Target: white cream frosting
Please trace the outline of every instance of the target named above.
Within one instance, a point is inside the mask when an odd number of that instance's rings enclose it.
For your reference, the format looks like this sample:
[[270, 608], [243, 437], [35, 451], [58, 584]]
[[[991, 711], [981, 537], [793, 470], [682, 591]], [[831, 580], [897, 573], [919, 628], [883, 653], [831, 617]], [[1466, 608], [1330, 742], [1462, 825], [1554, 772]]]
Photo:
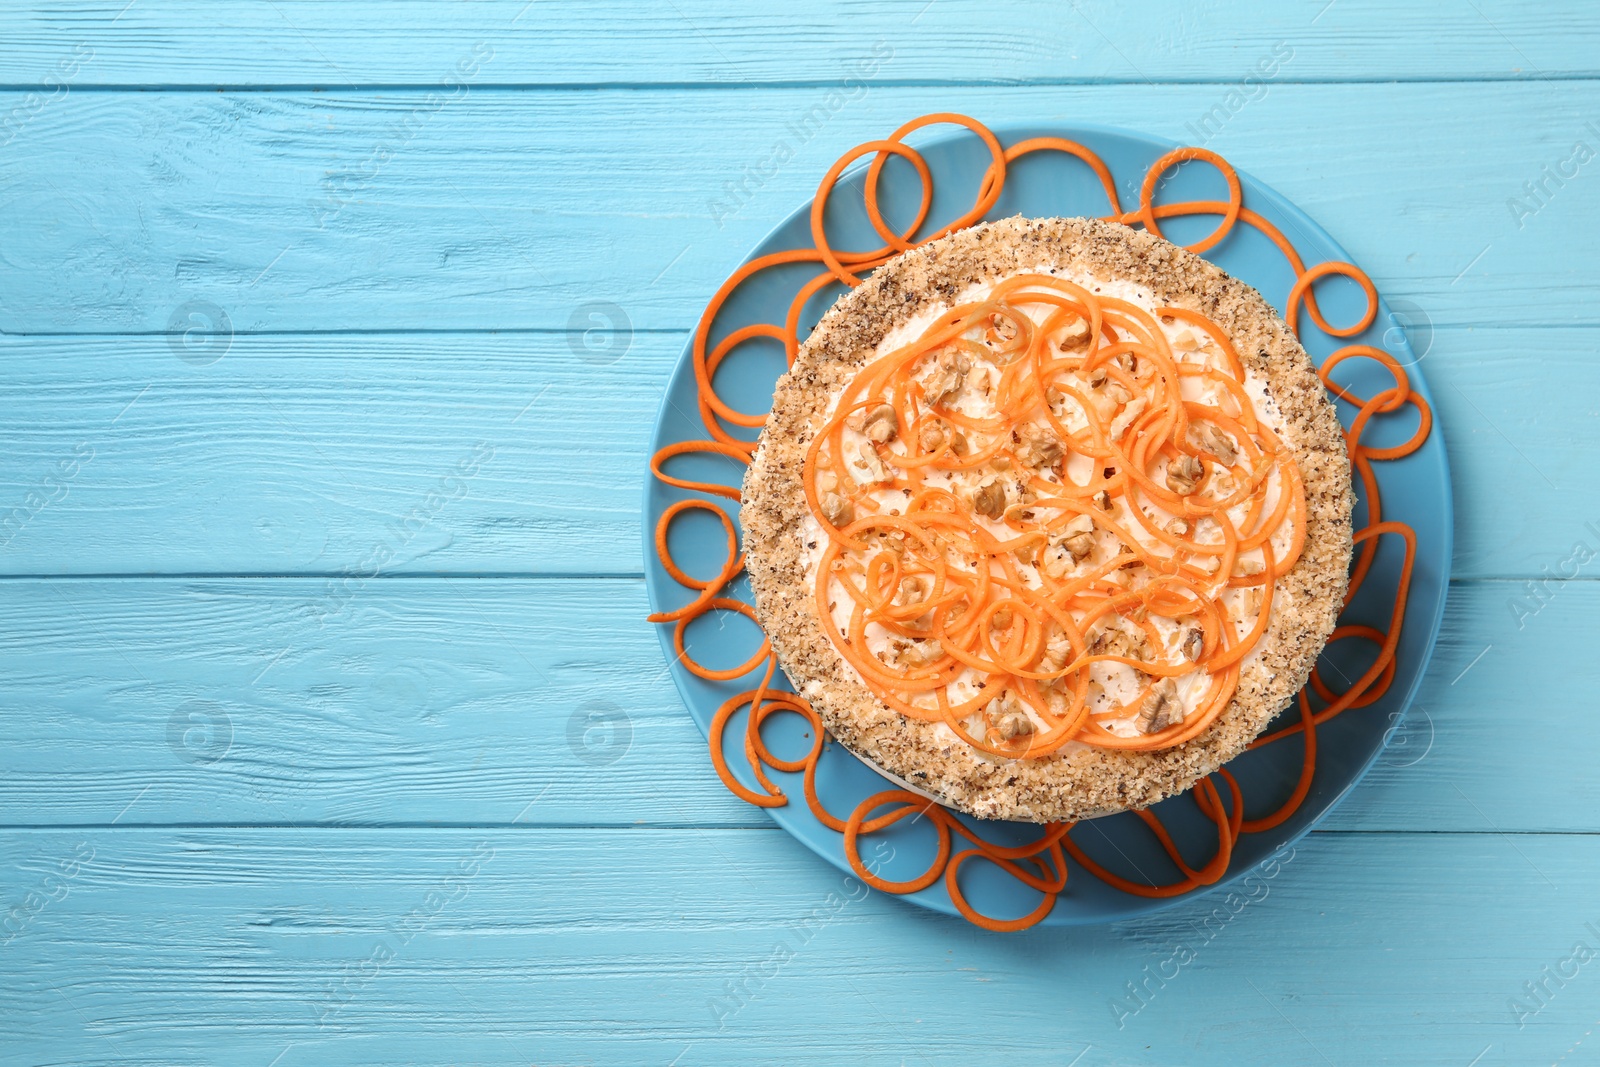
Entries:
[[[1147, 288], [1122, 280], [1103, 280], [1045, 265], [972, 284], [950, 304], [933, 305], [891, 330], [876, 347], [874, 358], [882, 357], [919, 339], [952, 306], [984, 300], [1001, 282], [1021, 274], [1050, 274], [1102, 296], [1123, 301], [1152, 314], [1162, 305]], [[1128, 703], [1136, 697], [1142, 684], [1135, 669], [1116, 663], [1099, 662], [1089, 665], [1090, 680], [1100, 684], [1102, 695], [1093, 712]], [[1165, 322], [1155, 317], [1179, 361], [1225, 366], [1221, 353], [1201, 331], [1177, 319]], [[949, 407], [976, 418], [992, 417], [998, 413], [983, 383], [985, 375], [998, 379], [999, 369], [979, 359], [968, 374], [967, 384]], [[1259, 420], [1279, 435], [1286, 425], [1265, 381], [1247, 369], [1243, 385]], [[814, 588], [827, 541], [817, 520], [808, 514], [801, 527], [808, 586]], [[1181, 384], [1183, 399], [1229, 409], [1236, 403], [1223, 386], [1190, 376]], [[1187, 716], [1205, 696], [1212, 676], [1197, 668], [1176, 679], [1178, 702]], [[1163, 641], [1154, 658], [1171, 662], [1181, 661], [1180, 646], [1186, 630], [1171, 620], [1151, 617]], [[985, 467], [975, 471], [928, 471], [926, 484], [943, 484], [959, 492], [994, 472]], [[1244, 602], [1246, 590], [1227, 590], [1222, 597], [1240, 637], [1248, 632], [1255, 618]], [[976, 697], [986, 676], [969, 667], [947, 689], [952, 704]], [[834, 626], [842, 634], [849, 628], [852, 602], [837, 578], [831, 582]], [[1081, 485], [1089, 479], [1092, 458], [1072, 453], [1069, 445], [1062, 475]], [[869, 621], [865, 628], [869, 652], [882, 656], [890, 647], [891, 633]], [[1102, 726], [1124, 737], [1138, 735], [1135, 709], [1119, 717], [1099, 720]], [[1127, 500], [1118, 498], [1113, 518], [1147, 545], [1158, 545], [1126, 514]], [[1057, 416], [1071, 431], [1087, 427], [1087, 421], [1072, 401], [1056, 407]], [[903, 499], [900, 489], [881, 489], [871, 493], [880, 508], [887, 511]], [[1276, 472], [1268, 477], [1265, 506], [1269, 514], [1284, 489]], [[975, 515], [973, 519], [1004, 540], [1017, 532], [998, 521]], [[865, 434], [846, 428], [842, 432], [847, 454], [869, 442]], [[1053, 308], [1041, 303], [1018, 307], [1039, 325]], [[1292, 536], [1286, 523], [1272, 538], [1273, 549], [1281, 558]], [[1019, 571], [1030, 586], [1042, 583], [1033, 564], [1019, 563]], [[1145, 513], [1161, 524], [1175, 518], [1148, 502]], [[1238, 525], [1247, 519], [1247, 503], [1230, 509], [1229, 517]], [[1087, 561], [1068, 567], [1067, 576], [1087, 570], [1099, 551]], [[1240, 561], [1263, 562], [1263, 554], [1258, 550], [1240, 554]], [[1274, 612], [1285, 604], [1285, 593], [1280, 587], [1274, 591]], [[1096, 535], [1102, 547], [1115, 536], [1103, 530]], [[831, 417], [840, 397], [836, 392], [826, 409]], [[941, 725], [951, 743], [959, 741], [953, 732]], [[1219, 544], [1222, 532], [1207, 522]], [[866, 684], [846, 661], [845, 666], [856, 679]], [[1252, 652], [1242, 663], [1247, 667], [1258, 653]], [[1195, 536], [1206, 540], [1204, 524]]]

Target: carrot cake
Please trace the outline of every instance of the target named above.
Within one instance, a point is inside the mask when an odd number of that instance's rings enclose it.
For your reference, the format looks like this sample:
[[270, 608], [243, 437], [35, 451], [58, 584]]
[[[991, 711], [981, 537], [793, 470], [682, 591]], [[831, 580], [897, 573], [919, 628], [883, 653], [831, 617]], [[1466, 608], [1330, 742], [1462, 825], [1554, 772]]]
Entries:
[[896, 780], [948, 806], [986, 818], [1056, 823], [1144, 807], [1183, 790], [1242, 751], [1302, 688], [1343, 607], [1351, 549], [1351, 483], [1343, 431], [1309, 358], [1285, 323], [1255, 290], [1158, 236], [1101, 220], [1014, 218], [965, 229], [891, 259], [829, 310], [778, 383], [771, 414], [745, 481], [741, 517], [757, 615], [788, 678], [820, 714], [834, 738]]

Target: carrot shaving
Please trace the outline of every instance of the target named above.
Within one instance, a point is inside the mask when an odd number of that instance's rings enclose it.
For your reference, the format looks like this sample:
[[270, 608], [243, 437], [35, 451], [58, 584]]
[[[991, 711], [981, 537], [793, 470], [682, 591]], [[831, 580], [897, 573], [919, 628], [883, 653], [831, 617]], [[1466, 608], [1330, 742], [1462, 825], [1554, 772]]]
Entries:
[[[863, 366], [809, 446], [803, 479], [808, 506], [820, 529], [815, 606], [836, 649], [888, 706], [911, 718], [944, 723], [973, 747], [1006, 758], [1043, 758], [1072, 743], [1132, 751], [1166, 749], [1200, 736], [1231, 702], [1242, 661], [1265, 633], [1276, 582], [1293, 568], [1305, 539], [1305, 500], [1299, 468], [1250, 404], [1243, 364], [1224, 331], [1197, 311], [1141, 308], [1046, 274], [1006, 279], [980, 300], [951, 309], [914, 341]], [[828, 738], [821, 717], [800, 695], [772, 687], [779, 666], [765, 638], [745, 663], [714, 669], [692, 658], [686, 637], [690, 624], [714, 611], [756, 615], [747, 602], [724, 594], [745, 568], [732, 515], [714, 500], [684, 498], [665, 509], [653, 533], [663, 569], [694, 595], [681, 607], [649, 616], [673, 627], [677, 657], [696, 677], [725, 682], [760, 673], [758, 685], [723, 702], [709, 728], [712, 767], [735, 796], [764, 808], [790, 802], [766, 769], [800, 774], [806, 804], [821, 824], [841, 834], [848, 864], [866, 884], [889, 893], [916, 893], [942, 880], [956, 909], [973, 924], [995, 931], [1023, 930], [1045, 919], [1068, 881], [1067, 856], [1086, 872], [1133, 896], [1175, 897], [1223, 879], [1240, 836], [1276, 828], [1298, 811], [1315, 782], [1318, 725], [1382, 698], [1392, 682], [1418, 543], [1409, 525], [1384, 519], [1375, 465], [1419, 450], [1432, 430], [1432, 413], [1391, 354], [1355, 343], [1329, 355], [1317, 373], [1330, 393], [1357, 408], [1346, 442], [1366, 508], [1346, 605], [1367, 581], [1381, 538], [1400, 538], [1405, 552], [1387, 628], [1342, 623], [1328, 641], [1365, 641], [1379, 651], [1362, 675], [1339, 690], [1317, 668], [1296, 698], [1299, 722], [1255, 739], [1251, 750], [1301, 736], [1301, 770], [1290, 796], [1269, 814], [1247, 819], [1240, 785], [1226, 767], [1196, 782], [1190, 796], [1218, 838], [1209, 860], [1191, 866], [1153, 811], [1134, 811], [1182, 876], [1169, 884], [1136, 883], [1101, 866], [1070, 835], [1073, 823], [1045, 825], [1034, 843], [1007, 848], [988, 841], [935, 801], [903, 788], [876, 792], [842, 819], [821, 804], [815, 775]], [[1123, 210], [1109, 169], [1088, 147], [1044, 136], [1006, 147], [976, 119], [938, 112], [849, 150], [823, 176], [809, 217], [813, 246], [761, 256], [740, 267], [714, 294], [698, 324], [690, 351], [706, 438], [668, 445], [651, 458], [652, 475], [677, 489], [738, 501], [737, 487], [669, 474], [670, 459], [704, 453], [748, 464], [757, 442], [733, 432], [764, 426], [767, 415], [738, 411], [715, 392], [716, 369], [748, 340], [779, 340], [792, 366], [807, 301], [832, 284], [855, 285], [894, 255], [978, 222], [996, 205], [1010, 164], [1034, 152], [1059, 152], [1083, 162], [1101, 182], [1112, 221], [1161, 234], [1161, 219], [1215, 216], [1217, 227], [1187, 248], [1199, 254], [1220, 244], [1241, 222], [1270, 239], [1294, 274], [1284, 318], [1298, 335], [1303, 316], [1327, 336], [1354, 337], [1375, 321], [1379, 295], [1367, 275], [1350, 262], [1305, 263], [1283, 232], [1245, 205], [1237, 172], [1205, 148], [1176, 148], [1150, 165], [1133, 211]], [[919, 234], [933, 203], [933, 178], [924, 158], [903, 139], [926, 125], [962, 125], [986, 145], [992, 156], [969, 211], [931, 234]], [[711, 346], [711, 330], [728, 298], [763, 271], [810, 262], [821, 269], [798, 288], [780, 324], [748, 324]], [[938, 840], [933, 860], [919, 876], [890, 881], [861, 857], [861, 840], [908, 819], [929, 824]], [[847, 167], [868, 155], [864, 209], [883, 246], [854, 252], [832, 248], [823, 222], [828, 199]], [[974, 858], [996, 866], [1040, 895], [1034, 910], [1010, 920], [980, 914], [965, 897], [959, 871]], [[668, 545], [672, 523], [692, 509], [710, 513], [723, 526], [727, 554], [714, 575], [698, 579], [675, 564]], [[893, 155], [912, 165], [921, 187], [920, 208], [902, 232], [884, 221], [877, 196], [882, 170]], [[1194, 704], [1177, 722], [1129, 734], [1128, 717], [1164, 679], [1193, 678]], [[1193, 162], [1214, 167], [1227, 185], [1228, 199], [1155, 203], [1163, 174]], [[940, 363], [983, 368], [991, 415], [941, 404]], [[1315, 282], [1336, 275], [1356, 282], [1367, 303], [1355, 323], [1331, 325], [1316, 301]], [[770, 751], [760, 731], [774, 715], [796, 715], [809, 726], [810, 748], [794, 759]], [[1093, 461], [1081, 479], [1009, 433], [1024, 423]], [[1376, 361], [1395, 384], [1360, 398], [1332, 377], [1351, 359]], [[1144, 687], [1127, 703], [1089, 700], [1090, 673], [1130, 669]], [[1374, 422], [1414, 406], [1418, 429], [1400, 445], [1377, 447], [1362, 440]], [[978, 515], [973, 473], [1004, 470], [1015, 484], [999, 513], [992, 498]], [[742, 712], [744, 756], [758, 788], [747, 786], [728, 763], [725, 733]], [[1026, 711], [1027, 727], [996, 725], [995, 705]], [[1088, 532], [1092, 551], [1062, 553], [1066, 538]], [[1187, 329], [1198, 342], [1175, 348], [1167, 329]], [[1172, 625], [1182, 625], [1184, 656], [1172, 648]], [[1193, 400], [1194, 383], [1211, 390], [1210, 399]]]

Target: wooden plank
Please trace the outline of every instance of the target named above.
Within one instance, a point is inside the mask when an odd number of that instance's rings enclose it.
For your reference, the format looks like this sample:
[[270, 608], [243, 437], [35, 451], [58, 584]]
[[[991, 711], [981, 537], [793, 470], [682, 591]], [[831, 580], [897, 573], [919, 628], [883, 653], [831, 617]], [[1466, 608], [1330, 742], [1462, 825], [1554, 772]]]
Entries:
[[[765, 816], [728, 796], [710, 770], [704, 742], [669, 681], [638, 580], [390, 579], [343, 583], [314, 579], [200, 580], [11, 580], [0, 583], [0, 660], [7, 682], [0, 696], [0, 824], [325, 824], [766, 826]], [[1521, 587], [1505, 582], [1458, 583], [1453, 589], [1438, 652], [1410, 724], [1401, 725], [1378, 769], [1337, 811], [1334, 829], [1594, 832], [1600, 829], [1600, 784], [1592, 773], [1600, 743], [1582, 724], [1600, 667], [1586, 647], [1600, 600], [1600, 584], [1581, 580], [1550, 588], [1542, 611], [1519, 620], [1513, 609]]]
[[[4, 626], [6, 764], [1, 807], [8, 823], [111, 822], [136, 794], [141, 798], [125, 823], [296, 822], [508, 824], [520, 817], [559, 825], [760, 821], [720, 788], [704, 755], [704, 740], [680, 704], [652, 632], [639, 581], [370, 580], [357, 576], [336, 579], [33, 581], [0, 582], [0, 599], [16, 611]], [[671, 789], [663, 788], [662, 760], [683, 770]], [[590, 714], [619, 717], [614, 733]], [[617, 803], [594, 804], [601, 791], [617, 796]]]
[[[0, 391], [9, 401], [0, 440], [9, 459], [0, 476], [0, 574], [259, 573], [380, 573], [640, 574], [640, 483], [646, 476], [648, 439], [667, 376], [686, 343], [686, 335], [637, 333], [595, 362], [577, 338], [560, 334], [238, 335], [215, 364], [187, 363], [160, 337], [0, 338]], [[1600, 392], [1600, 342], [1591, 330], [1539, 330], [1540, 350], [1532, 355], [1523, 329], [1437, 330], [1422, 366], [1436, 390], [1439, 422], [1453, 460], [1457, 513], [1455, 574], [1464, 577], [1538, 577], [1557, 573], [1579, 540], [1599, 550], [1600, 501], [1586, 470], [1600, 443], [1592, 398]], [[1505, 487], [1519, 487], [1509, 507]]]
[[[1252, 0], [1218, 9], [1166, 0], [1138, 7], [1091, 1], [1069, 9], [1038, 0], [1009, 5], [1004, 19], [976, 0], [822, 3], [795, 12], [713, 0], [644, 7], [614, 2], [587, 4], [492, 0], [452, 5], [448, 20], [420, 0], [370, 0], [330, 5], [284, 0], [237, 3], [222, 12], [200, 0], [143, 0], [133, 5], [82, 0], [9, 6], [0, 16], [0, 38], [9, 58], [6, 82], [54, 87], [53, 76], [74, 85], [259, 85], [442, 84], [458, 58], [489, 47], [484, 77], [499, 83], [549, 85], [842, 81], [849, 62], [879, 44], [891, 50], [888, 77], [923, 82], [1239, 81], [1275, 46], [1292, 50], [1282, 77], [1323, 80], [1570, 76], [1595, 73], [1600, 27], [1592, 7], [1572, 1], [1529, 8], [1504, 0], [1487, 0], [1462, 7], [1414, 9], [1367, 0], [1281, 4]], [[78, 69], [57, 65], [82, 54]], [[984, 27], [981, 46], [971, 36], [975, 26]]]
[[[319, 1064], [423, 1062], [640, 1064], [787, 1063], [798, 1046], [817, 1064], [1008, 1062], [1027, 1065], [1237, 1062], [1326, 1063], [1552, 1063], [1580, 1042], [1595, 1020], [1594, 975], [1572, 959], [1575, 944], [1600, 945], [1591, 880], [1600, 845], [1593, 836], [1316, 835], [1235, 895], [1184, 903], [1156, 917], [1105, 927], [999, 937], [864, 891], [774, 831], [296, 830], [8, 832], [1, 837], [0, 893], [20, 929], [3, 945], [8, 979], [0, 988], [9, 1062]], [[1519, 1023], [1512, 999], [1535, 1005], [1522, 983], [1544, 981], [1549, 1002]]]
[[29, 414], [0, 430], [10, 460], [0, 478], [0, 570], [87, 573], [409, 573], [490, 572], [641, 573], [639, 513], [648, 437], [666, 375], [685, 338], [640, 333], [614, 364], [593, 364], [563, 335], [237, 336], [207, 366], [187, 362], [162, 337], [0, 339], [0, 375]]
[[[0, 159], [0, 329], [10, 333], [164, 331], [204, 303], [224, 309], [235, 331], [566, 328], [596, 300], [620, 305], [635, 329], [689, 329], [711, 291], [772, 225], [810, 195], [824, 169], [845, 147], [883, 134], [932, 105], [924, 89], [880, 85], [845, 102], [769, 177], [747, 185], [735, 208], [712, 200], [774, 158], [775, 144], [808, 109], [832, 107], [826, 89], [531, 92], [477, 87], [446, 95], [419, 90], [258, 93], [97, 92], [68, 94], [33, 113]], [[1594, 324], [1600, 304], [1600, 183], [1546, 178], [1542, 166], [1575, 168], [1574, 143], [1595, 146], [1596, 81], [1557, 82], [1276, 86], [1233, 116], [1208, 143], [1294, 200], [1338, 237], [1388, 294], [1418, 306], [1437, 325]], [[1217, 85], [1044, 86], [1024, 94], [982, 86], [951, 89], [937, 103], [994, 122], [1095, 121], [1193, 140], [1186, 127], [1227, 96]], [[1349, 122], [1351, 115], [1384, 116], [1384, 122]]]

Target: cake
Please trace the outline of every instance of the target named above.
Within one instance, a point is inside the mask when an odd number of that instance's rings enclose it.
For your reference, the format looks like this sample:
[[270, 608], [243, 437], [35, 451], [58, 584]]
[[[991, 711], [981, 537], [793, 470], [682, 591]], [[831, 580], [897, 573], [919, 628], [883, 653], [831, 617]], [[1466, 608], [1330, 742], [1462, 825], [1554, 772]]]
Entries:
[[829, 309], [782, 378], [743, 487], [741, 521], [757, 616], [785, 673], [839, 742], [911, 790], [984, 819], [1070, 822], [1149, 805], [1184, 790], [1243, 751], [1303, 686], [1342, 609], [1351, 552], [1351, 474], [1337, 413], [1294, 334], [1255, 290], [1158, 236], [1102, 220], [1014, 218], [961, 230], [891, 259]]

